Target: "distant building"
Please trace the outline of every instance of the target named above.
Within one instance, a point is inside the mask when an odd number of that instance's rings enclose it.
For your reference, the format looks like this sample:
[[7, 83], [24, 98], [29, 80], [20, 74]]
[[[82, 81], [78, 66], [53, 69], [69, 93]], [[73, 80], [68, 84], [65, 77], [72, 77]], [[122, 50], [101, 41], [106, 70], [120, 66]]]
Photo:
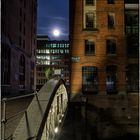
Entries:
[[13, 0], [9, 2], [9, 0], [2, 0], [1, 3], [2, 10], [1, 11], [1, 33], [2, 37], [1, 46], [1, 82], [2, 96], [15, 96], [20, 94], [20, 95], [33, 92], [35, 89], [35, 61], [36, 39], [36, 29], [37, 21], [36, 23], [37, 15], [37, 0]]
[[48, 80], [45, 75], [45, 70], [47, 69], [51, 69], [53, 72], [54, 73], [53, 76], [61, 76], [64, 80], [68, 88], [69, 86], [70, 69], [69, 50], [69, 41], [60, 40], [62, 41], [49, 40], [48, 36], [42, 35], [38, 35], [37, 38], [37, 52], [36, 73], [36, 80], [37, 88], [40, 89], [47, 81]]

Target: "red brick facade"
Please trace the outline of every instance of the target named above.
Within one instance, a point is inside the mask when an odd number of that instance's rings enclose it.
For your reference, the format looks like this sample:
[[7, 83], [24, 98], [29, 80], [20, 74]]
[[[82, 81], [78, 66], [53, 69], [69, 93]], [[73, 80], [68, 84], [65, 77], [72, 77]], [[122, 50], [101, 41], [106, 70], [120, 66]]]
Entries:
[[[106, 80], [106, 66], [111, 65], [116, 65], [117, 67], [117, 89], [119, 93], [121, 92], [125, 92], [125, 75], [126, 53], [125, 41], [124, 20], [124, 2], [121, 0], [115, 2], [115, 4], [107, 4], [107, 1], [104, 0], [96, 1], [96, 30], [94, 31], [83, 30], [83, 7], [84, 5], [82, 0], [78, 0], [75, 2], [75, 6], [73, 6], [73, 11], [75, 11], [75, 13], [73, 16], [72, 28], [73, 32], [71, 35], [72, 39], [72, 45], [71, 43], [72, 48], [71, 53], [72, 51], [72, 56], [79, 56], [80, 58], [79, 62], [73, 62], [72, 64], [71, 85], [71, 89], [72, 93], [77, 93], [81, 92], [82, 86], [82, 66], [94, 66], [98, 67], [99, 85], [99, 94], [106, 91], [105, 78]], [[91, 56], [86, 56], [84, 50], [85, 43], [84, 41], [88, 39], [92, 39], [94, 41], [95, 45], [95, 55]], [[108, 39], [115, 39], [116, 41], [116, 54], [114, 55], [107, 55], [106, 52], [106, 40]], [[113, 29], [108, 29], [108, 27], [107, 22], [108, 24], [107, 17], [109, 12], [111, 12], [115, 13], [115, 28]]]

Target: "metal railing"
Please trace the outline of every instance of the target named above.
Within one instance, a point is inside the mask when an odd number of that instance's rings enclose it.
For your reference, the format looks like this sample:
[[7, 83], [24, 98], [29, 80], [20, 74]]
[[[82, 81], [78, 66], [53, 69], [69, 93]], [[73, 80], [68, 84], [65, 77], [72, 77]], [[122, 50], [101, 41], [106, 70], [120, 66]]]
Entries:
[[[11, 138], [13, 139], [11, 140], [20, 140], [31, 139], [38, 140], [49, 139], [53, 137], [54, 138], [58, 135], [61, 129], [66, 113], [68, 101], [68, 95], [64, 82], [61, 78], [57, 77], [50, 79], [38, 92], [34, 97], [29, 105], [26, 110], [15, 129]], [[53, 130], [50, 130], [50, 131], [47, 129], [50, 124], [50, 121], [53, 125]], [[63, 107], [63, 111], [62, 109]]]
[[[6, 115], [6, 106], [7, 102], [19, 99], [22, 99], [28, 97], [34, 96], [38, 93], [36, 92], [34, 92], [34, 93], [26, 95], [19, 96], [15, 97], [7, 98], [3, 98], [1, 102], [2, 102], [3, 107], [2, 108], [3, 112], [2, 110], [2, 114], [1, 127], [2, 125], [1, 134], [1, 139], [4, 140], [5, 140], [5, 135], [6, 127], [5, 129], [8, 120], [9, 120], [27, 111], [26, 110], [26, 109], [20, 111], [15, 114], [8, 117]], [[7, 139], [8, 139], [11, 137], [9, 136]]]

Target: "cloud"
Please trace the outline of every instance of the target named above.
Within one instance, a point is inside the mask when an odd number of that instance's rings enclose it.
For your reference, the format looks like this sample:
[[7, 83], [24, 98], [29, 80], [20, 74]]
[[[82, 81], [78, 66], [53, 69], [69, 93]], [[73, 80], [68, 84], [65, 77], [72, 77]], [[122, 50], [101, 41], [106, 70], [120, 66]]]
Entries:
[[53, 20], [59, 20], [68, 22], [68, 19], [65, 18], [60, 16], [46, 16], [42, 17], [38, 17], [38, 19], [45, 20], [47, 20], [49, 17], [49, 21], [50, 19]]

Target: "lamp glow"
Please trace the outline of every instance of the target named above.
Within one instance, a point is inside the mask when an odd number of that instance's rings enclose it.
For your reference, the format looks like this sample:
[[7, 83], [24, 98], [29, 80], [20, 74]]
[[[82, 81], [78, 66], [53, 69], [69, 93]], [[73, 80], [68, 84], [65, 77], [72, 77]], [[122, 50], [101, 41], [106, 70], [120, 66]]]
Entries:
[[54, 130], [55, 134], [56, 133], [58, 132], [58, 128], [57, 126]]

